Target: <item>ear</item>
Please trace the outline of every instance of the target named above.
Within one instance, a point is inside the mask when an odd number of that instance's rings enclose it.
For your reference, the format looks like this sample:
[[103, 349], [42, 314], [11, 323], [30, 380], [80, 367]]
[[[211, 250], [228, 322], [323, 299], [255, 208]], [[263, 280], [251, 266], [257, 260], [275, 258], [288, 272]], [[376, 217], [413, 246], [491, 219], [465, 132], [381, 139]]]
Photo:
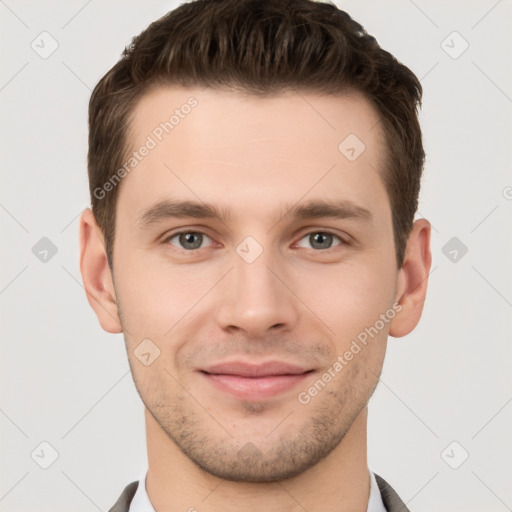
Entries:
[[389, 334], [394, 337], [401, 337], [410, 333], [416, 326], [420, 320], [426, 295], [429, 274], [432, 260], [430, 246], [431, 224], [425, 219], [419, 219], [414, 222], [412, 230], [407, 241], [403, 265], [398, 274], [397, 287], [395, 302], [401, 304], [402, 308], [390, 323]]
[[108, 333], [121, 333], [122, 329], [117, 306], [114, 285], [106, 254], [104, 238], [102, 233], [91, 210], [86, 208], [80, 218], [80, 268], [88, 302], [95, 312], [102, 327]]

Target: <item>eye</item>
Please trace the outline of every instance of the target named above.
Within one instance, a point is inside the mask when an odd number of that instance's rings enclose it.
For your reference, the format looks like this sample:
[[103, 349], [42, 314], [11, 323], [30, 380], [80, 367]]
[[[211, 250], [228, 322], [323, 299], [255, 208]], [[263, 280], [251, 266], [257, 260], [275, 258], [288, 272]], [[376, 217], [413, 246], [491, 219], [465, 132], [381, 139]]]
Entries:
[[[329, 232], [319, 231], [315, 231], [317, 232], [312, 232], [303, 237], [301, 240], [307, 240], [311, 245], [313, 249], [323, 250], [327, 250], [332, 248], [332, 244], [334, 239], [336, 239], [340, 242], [335, 246], [345, 243], [339, 236]], [[304, 247], [304, 246], [299, 241], [299, 246]]]
[[[195, 231], [181, 231], [170, 236], [163, 241], [186, 251], [192, 251], [203, 248], [208, 245], [208, 241], [212, 242], [211, 238], [203, 233]], [[310, 248], [318, 250], [328, 250], [336, 246], [348, 244], [341, 237], [333, 233], [326, 231], [314, 231], [304, 236], [298, 244], [298, 246], [308, 248], [303, 241], [310, 244]], [[337, 239], [338, 243], [333, 244]]]
[[183, 231], [175, 234], [166, 239], [165, 243], [171, 243], [173, 246], [172, 240], [177, 239], [179, 246], [177, 247], [184, 249], [188, 251], [197, 249], [201, 248], [204, 240], [206, 239], [212, 241], [209, 237], [203, 233], [191, 231]]

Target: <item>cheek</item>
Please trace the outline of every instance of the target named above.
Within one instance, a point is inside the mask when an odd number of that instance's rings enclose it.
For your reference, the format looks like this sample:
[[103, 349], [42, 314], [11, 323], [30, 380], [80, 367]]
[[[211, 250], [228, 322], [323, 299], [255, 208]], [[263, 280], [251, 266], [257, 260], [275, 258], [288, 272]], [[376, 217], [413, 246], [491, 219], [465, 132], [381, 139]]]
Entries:
[[307, 304], [325, 323], [334, 334], [335, 338], [342, 343], [349, 342], [365, 328], [374, 324], [392, 305], [391, 301], [394, 296], [394, 279], [391, 267], [379, 262], [361, 261], [343, 264], [336, 266], [318, 266], [302, 274], [303, 296], [308, 297]]
[[132, 258], [125, 257], [118, 260], [119, 272], [116, 268], [116, 289], [122, 309], [123, 321], [132, 339], [139, 338], [143, 339], [147, 337], [168, 342], [174, 333], [182, 330], [190, 317], [194, 316], [194, 308], [208, 293], [215, 283], [223, 275], [211, 269], [197, 267], [184, 269], [176, 266], [162, 264], [161, 259], [135, 254]]
[[[193, 265], [172, 265], [164, 262], [161, 255], [149, 255], [144, 251], [131, 248], [122, 251], [119, 245], [115, 272], [116, 292], [122, 305], [123, 320], [133, 342], [147, 338], [169, 342], [173, 335], [184, 331], [191, 320], [206, 308], [216, 309], [210, 302], [218, 290], [211, 293], [217, 282], [221, 280], [226, 270], [225, 266]], [[397, 274], [393, 273], [394, 251], [385, 254], [380, 246], [373, 250], [353, 255], [336, 264], [315, 264], [308, 262], [293, 263], [282, 273], [300, 298], [307, 306], [329, 329], [334, 338], [344, 341], [349, 341], [365, 328], [371, 326], [391, 305]], [[298, 299], [291, 294], [287, 299], [295, 303]], [[298, 309], [304, 307], [297, 302]]]

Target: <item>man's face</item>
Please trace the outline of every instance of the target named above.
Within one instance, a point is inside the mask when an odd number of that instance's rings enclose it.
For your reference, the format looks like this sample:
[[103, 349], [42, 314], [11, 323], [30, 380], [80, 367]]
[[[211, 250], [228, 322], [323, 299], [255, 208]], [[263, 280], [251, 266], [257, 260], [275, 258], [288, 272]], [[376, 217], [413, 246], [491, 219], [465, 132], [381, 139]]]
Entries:
[[[114, 253], [114, 283], [131, 369], [138, 392], [153, 420], [185, 455], [211, 474], [234, 480], [270, 481], [290, 477], [305, 471], [335, 449], [367, 403], [376, 386], [383, 362], [390, 323], [381, 320], [393, 307], [397, 298], [397, 274], [390, 204], [381, 176], [384, 148], [377, 114], [363, 97], [353, 94], [337, 97], [289, 93], [265, 99], [221, 91], [162, 87], [147, 94], [138, 105], [131, 126], [133, 151], [147, 143], [148, 134], [157, 143], [121, 183], [116, 213], [117, 219]], [[209, 204], [222, 218], [197, 217], [191, 212], [171, 217], [172, 208], [150, 209], [163, 202]], [[192, 95], [198, 102], [159, 142], [154, 130]], [[334, 217], [310, 208], [297, 217], [294, 210], [317, 202], [344, 208], [346, 215]], [[352, 341], [366, 331], [366, 345], [359, 341], [357, 354]], [[152, 356], [137, 357], [140, 342]], [[160, 354], [149, 366], [141, 362], [153, 357], [157, 346]], [[352, 349], [350, 361], [343, 355]]]

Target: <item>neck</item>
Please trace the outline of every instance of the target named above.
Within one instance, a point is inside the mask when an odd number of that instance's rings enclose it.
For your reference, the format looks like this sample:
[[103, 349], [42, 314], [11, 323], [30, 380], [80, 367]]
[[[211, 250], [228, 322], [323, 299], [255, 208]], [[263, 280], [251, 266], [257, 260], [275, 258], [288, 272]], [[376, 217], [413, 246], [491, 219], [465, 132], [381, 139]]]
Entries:
[[146, 409], [145, 414], [148, 457], [148, 472], [146, 480], [146, 489], [150, 500], [156, 511], [189, 511], [211, 512], [221, 510], [229, 512], [258, 512], [262, 510], [270, 512], [320, 511], [324, 512], [346, 510], [366, 512], [369, 498], [370, 479], [367, 461], [367, 405], [357, 417], [337, 447], [326, 457], [305, 472], [293, 478], [277, 482], [265, 483], [239, 482], [224, 480], [208, 473], [198, 467], [185, 455], [178, 448], [162, 429]]

